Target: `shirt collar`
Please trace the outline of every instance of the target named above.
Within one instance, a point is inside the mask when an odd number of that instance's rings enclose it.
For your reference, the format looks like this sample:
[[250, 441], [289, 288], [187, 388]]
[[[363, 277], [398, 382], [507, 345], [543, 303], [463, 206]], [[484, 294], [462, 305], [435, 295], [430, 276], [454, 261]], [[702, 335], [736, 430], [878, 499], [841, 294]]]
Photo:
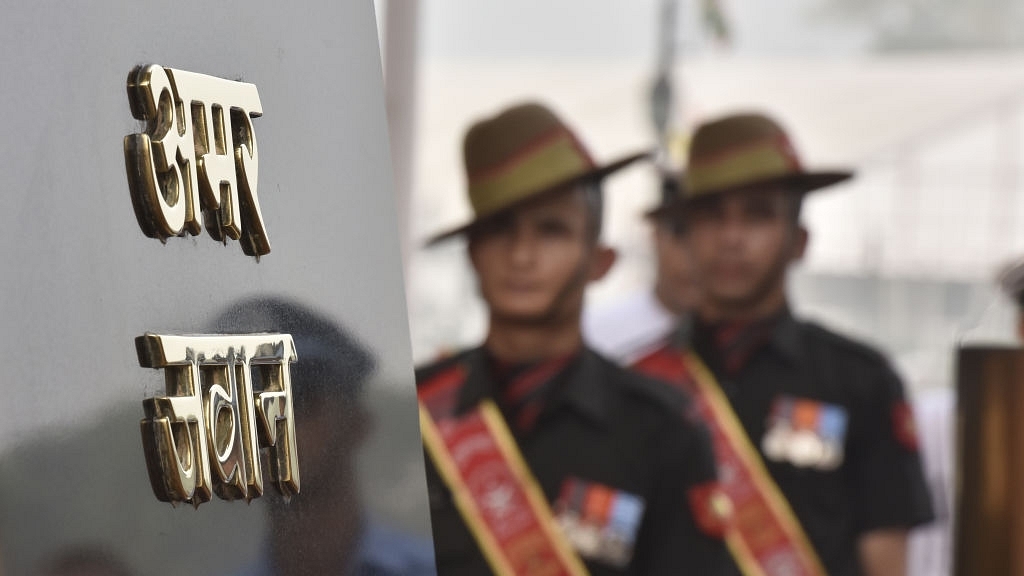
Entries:
[[460, 389], [455, 411], [456, 414], [461, 414], [469, 410], [487, 398], [494, 398], [496, 393], [495, 386], [488, 373], [487, 358], [487, 351], [482, 347], [478, 347], [467, 352], [461, 362], [466, 372], [465, 381]]
[[563, 390], [562, 400], [596, 423], [602, 425], [607, 422], [611, 400], [609, 396], [610, 388], [606, 380], [607, 371], [602, 369], [603, 360], [589, 348], [584, 348], [579, 359], [576, 364], [574, 373]]
[[[610, 399], [600, 356], [584, 346], [578, 359], [569, 363], [565, 369], [572, 371], [566, 383], [551, 400], [554, 404], [564, 403], [600, 425], [607, 421]], [[497, 389], [488, 365], [487, 352], [482, 346], [468, 352], [462, 361], [467, 371], [466, 380], [460, 391], [456, 407], [456, 413], [460, 414], [474, 407], [486, 398], [495, 398]]]
[[800, 329], [800, 325], [787, 306], [780, 314], [773, 334], [772, 341], [773, 346], [778, 350], [786, 357], [795, 363], [799, 363], [804, 359], [803, 350], [802, 333]]
[[[801, 331], [799, 322], [793, 315], [787, 303], [776, 315], [775, 324], [770, 341], [771, 348], [777, 351], [786, 359], [795, 363], [800, 363], [804, 358]], [[699, 353], [717, 355], [713, 339], [713, 326], [694, 317], [690, 329], [691, 340]]]

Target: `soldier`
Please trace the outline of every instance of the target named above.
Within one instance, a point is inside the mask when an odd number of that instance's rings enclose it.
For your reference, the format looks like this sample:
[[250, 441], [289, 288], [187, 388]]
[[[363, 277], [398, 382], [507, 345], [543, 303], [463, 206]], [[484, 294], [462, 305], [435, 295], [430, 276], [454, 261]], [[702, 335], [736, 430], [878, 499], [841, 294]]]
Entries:
[[771, 118], [745, 113], [700, 125], [691, 143], [684, 192], [674, 203], [656, 210], [656, 215], [672, 214], [684, 223], [702, 290], [689, 347], [681, 347], [672, 341], [636, 363], [639, 370], [671, 380], [694, 394], [694, 403], [712, 431], [723, 491], [730, 497], [736, 514], [727, 536], [736, 564], [743, 574], [791, 575], [876, 576], [905, 574], [907, 529], [932, 520], [932, 508], [922, 473], [912, 416], [900, 380], [880, 353], [819, 326], [796, 319], [790, 312], [786, 292], [787, 266], [803, 257], [809, 234], [799, 221], [803, 195], [850, 178], [850, 172], [805, 172], [785, 132]]
[[615, 252], [600, 243], [601, 178], [644, 156], [638, 154], [598, 167], [572, 131], [545, 106], [523, 103], [472, 126], [464, 139], [464, 157], [475, 220], [433, 239], [432, 243], [461, 234], [468, 238], [468, 253], [489, 311], [489, 328], [484, 344], [417, 371], [436, 557], [440, 574], [575, 574], [716, 575], [729, 564], [720, 535], [723, 525], [714, 508], [716, 489], [714, 463], [705, 429], [680, 417], [686, 400], [668, 386], [626, 371], [583, 346], [579, 322], [586, 284], [601, 278], [614, 262]]

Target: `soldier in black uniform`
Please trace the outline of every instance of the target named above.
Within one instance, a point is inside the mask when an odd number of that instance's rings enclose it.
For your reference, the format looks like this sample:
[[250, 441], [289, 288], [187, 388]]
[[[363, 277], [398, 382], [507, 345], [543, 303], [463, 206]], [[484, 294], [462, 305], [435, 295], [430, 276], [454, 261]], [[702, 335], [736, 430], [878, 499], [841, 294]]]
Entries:
[[[468, 239], [468, 252], [490, 313], [490, 327], [484, 344], [417, 371], [428, 466], [428, 481], [436, 556], [440, 575], [547, 573], [572, 574], [719, 575], [728, 565], [720, 520], [710, 505], [716, 489], [714, 463], [705, 429], [683, 418], [687, 400], [669, 386], [621, 369], [584, 346], [579, 325], [585, 285], [602, 277], [614, 262], [615, 252], [599, 243], [601, 211], [600, 178], [643, 156], [638, 154], [606, 166], [597, 166], [576, 137], [547, 107], [524, 103], [474, 125], [465, 136], [464, 149], [470, 200], [477, 215], [472, 223], [434, 238], [434, 242], [464, 233]], [[443, 447], [429, 441], [482, 421], [499, 422], [492, 435], [469, 435], [471, 442]], [[510, 533], [530, 524], [546, 537], [532, 540]], [[504, 482], [503, 466], [521, 473], [520, 484]], [[538, 494], [533, 514], [518, 495]], [[544, 560], [558, 550], [570, 550], [560, 561]], [[499, 519], [489, 527], [482, 518]]]
[[[932, 509], [922, 471], [914, 425], [900, 379], [878, 351], [793, 316], [786, 300], [786, 277], [789, 264], [802, 258], [809, 236], [799, 219], [803, 195], [851, 177], [847, 172], [807, 172], [802, 167], [783, 129], [763, 115], [733, 115], [698, 127], [692, 142], [683, 197], [656, 212], [673, 215], [684, 224], [704, 294], [694, 322], [691, 349], [699, 359], [672, 365], [671, 358], [687, 358], [672, 341], [636, 365], [642, 371], [672, 379], [671, 370], [680, 370], [680, 381], [692, 384], [701, 364], [710, 369], [715, 389], [720, 390], [759, 461], [779, 490], [798, 525], [790, 543], [778, 549], [808, 553], [806, 562], [763, 555], [763, 562], [806, 566], [796, 571], [761, 566], [766, 574], [829, 574], [833, 576], [904, 576], [907, 529], [932, 520]], [[729, 484], [732, 470], [720, 469], [724, 491], [734, 493]], [[734, 501], [737, 523], [750, 514]], [[758, 539], [758, 528], [747, 526], [749, 540]], [[716, 443], [716, 458], [724, 461]]]

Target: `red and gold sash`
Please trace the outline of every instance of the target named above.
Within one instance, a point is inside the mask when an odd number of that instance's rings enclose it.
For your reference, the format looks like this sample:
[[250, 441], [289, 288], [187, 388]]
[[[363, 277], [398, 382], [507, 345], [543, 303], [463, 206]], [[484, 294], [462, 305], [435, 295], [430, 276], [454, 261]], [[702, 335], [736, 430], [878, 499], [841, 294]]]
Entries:
[[442, 479], [451, 491], [456, 506], [494, 573], [500, 576], [539, 575], [544, 576], [586, 576], [587, 570], [558, 527], [544, 494], [523, 458], [499, 410], [491, 400], [485, 400], [472, 409], [456, 415], [453, 409], [458, 390], [465, 378], [465, 370], [458, 366], [439, 375], [419, 388], [420, 419], [423, 442]]
[[675, 384], [687, 391], [693, 397], [695, 410], [711, 431], [721, 488], [731, 501], [733, 512], [732, 522], [726, 532], [726, 542], [734, 558], [745, 576], [825, 576], [826, 572], [812, 545], [787, 501], [765, 467], [759, 453], [751, 443], [745, 431], [713, 376], [695, 354], [665, 347], [643, 358], [633, 367], [641, 372]]

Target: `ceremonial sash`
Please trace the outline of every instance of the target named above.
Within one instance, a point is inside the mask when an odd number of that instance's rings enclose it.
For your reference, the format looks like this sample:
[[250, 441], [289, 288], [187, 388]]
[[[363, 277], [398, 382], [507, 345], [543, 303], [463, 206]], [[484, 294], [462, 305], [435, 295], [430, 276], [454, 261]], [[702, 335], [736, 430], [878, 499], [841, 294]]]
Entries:
[[670, 382], [686, 390], [693, 398], [697, 412], [711, 433], [721, 488], [732, 504], [733, 516], [725, 534], [726, 542], [734, 558], [745, 576], [826, 576], [826, 571], [789, 504], [765, 467], [759, 453], [751, 443], [743, 427], [714, 377], [697, 356], [690, 352], [683, 353], [666, 347], [643, 358], [634, 366], [638, 371]]
[[542, 490], [526, 464], [499, 410], [491, 400], [485, 400], [469, 411], [456, 415], [452, 409], [465, 373], [461, 366], [434, 378], [419, 389], [420, 422], [424, 444], [440, 476], [450, 490], [457, 508], [494, 573], [500, 576], [536, 575], [545, 576], [586, 576], [587, 570], [558, 527]]

